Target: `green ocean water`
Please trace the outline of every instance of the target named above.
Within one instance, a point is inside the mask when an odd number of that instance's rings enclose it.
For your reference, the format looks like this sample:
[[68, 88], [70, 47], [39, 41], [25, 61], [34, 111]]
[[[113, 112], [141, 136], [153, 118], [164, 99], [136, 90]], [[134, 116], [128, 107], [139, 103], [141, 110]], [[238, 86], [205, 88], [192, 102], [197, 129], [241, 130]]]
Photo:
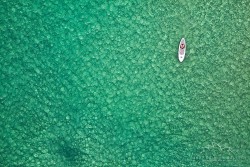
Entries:
[[[54, 166], [58, 167], [99, 166], [138, 166], [145, 167], [174, 166], [201, 166], [246, 167], [250, 166], [250, 21], [250, 0], [207, 1], [161, 0], [101, 0], [59, 1], [1, 0], [0, 5], [0, 167], [15, 167]], [[186, 38], [187, 48], [185, 61], [181, 63], [177, 60], [178, 44], [182, 37]]]

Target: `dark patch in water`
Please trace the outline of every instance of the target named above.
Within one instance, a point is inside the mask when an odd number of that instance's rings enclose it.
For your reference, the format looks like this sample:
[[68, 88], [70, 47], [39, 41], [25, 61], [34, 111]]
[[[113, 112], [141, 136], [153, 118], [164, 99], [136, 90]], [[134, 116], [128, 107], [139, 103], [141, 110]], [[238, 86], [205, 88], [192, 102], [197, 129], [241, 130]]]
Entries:
[[64, 138], [60, 137], [58, 141], [57, 139], [57, 149], [56, 151], [64, 160], [65, 158], [66, 162], [72, 165], [79, 165], [84, 163], [85, 161], [86, 163], [86, 159], [88, 156], [88, 154], [82, 151], [74, 139], [71, 139], [67, 140]]

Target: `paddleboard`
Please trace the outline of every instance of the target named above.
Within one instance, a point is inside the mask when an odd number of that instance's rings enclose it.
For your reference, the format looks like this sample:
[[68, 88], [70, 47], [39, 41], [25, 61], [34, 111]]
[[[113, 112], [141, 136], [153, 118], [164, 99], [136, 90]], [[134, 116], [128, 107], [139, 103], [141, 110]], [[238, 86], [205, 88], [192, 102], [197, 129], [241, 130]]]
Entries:
[[179, 61], [182, 62], [183, 62], [183, 61], [185, 57], [186, 47], [186, 43], [184, 38], [182, 38], [179, 44], [178, 57]]

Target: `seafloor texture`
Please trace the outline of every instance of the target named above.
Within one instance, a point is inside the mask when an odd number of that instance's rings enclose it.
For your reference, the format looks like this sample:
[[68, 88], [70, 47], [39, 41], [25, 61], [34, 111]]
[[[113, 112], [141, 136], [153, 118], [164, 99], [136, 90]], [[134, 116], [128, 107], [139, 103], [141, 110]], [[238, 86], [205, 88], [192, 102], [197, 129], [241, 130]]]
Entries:
[[[69, 166], [139, 166], [143, 167], [150, 166], [237, 166], [244, 167], [250, 166], [250, 22], [250, 0], [208, 1], [194, 0], [190, 1], [178, 0], [136, 0], [96, 1], [92, 0], [72, 1], [59, 1], [1, 0], [0, 5], [0, 146], [0, 167]], [[187, 44], [187, 56], [183, 63], [179, 63], [177, 56], [178, 45], [181, 37], [185, 37]]]

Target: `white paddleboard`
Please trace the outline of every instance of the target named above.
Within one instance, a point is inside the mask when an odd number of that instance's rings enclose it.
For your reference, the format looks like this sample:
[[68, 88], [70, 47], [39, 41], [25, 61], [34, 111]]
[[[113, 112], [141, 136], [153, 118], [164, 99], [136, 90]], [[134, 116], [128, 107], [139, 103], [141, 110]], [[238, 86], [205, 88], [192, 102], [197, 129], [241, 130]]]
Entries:
[[186, 47], [186, 43], [184, 38], [182, 38], [179, 45], [178, 56], [179, 61], [182, 62], [183, 61], [185, 57]]

